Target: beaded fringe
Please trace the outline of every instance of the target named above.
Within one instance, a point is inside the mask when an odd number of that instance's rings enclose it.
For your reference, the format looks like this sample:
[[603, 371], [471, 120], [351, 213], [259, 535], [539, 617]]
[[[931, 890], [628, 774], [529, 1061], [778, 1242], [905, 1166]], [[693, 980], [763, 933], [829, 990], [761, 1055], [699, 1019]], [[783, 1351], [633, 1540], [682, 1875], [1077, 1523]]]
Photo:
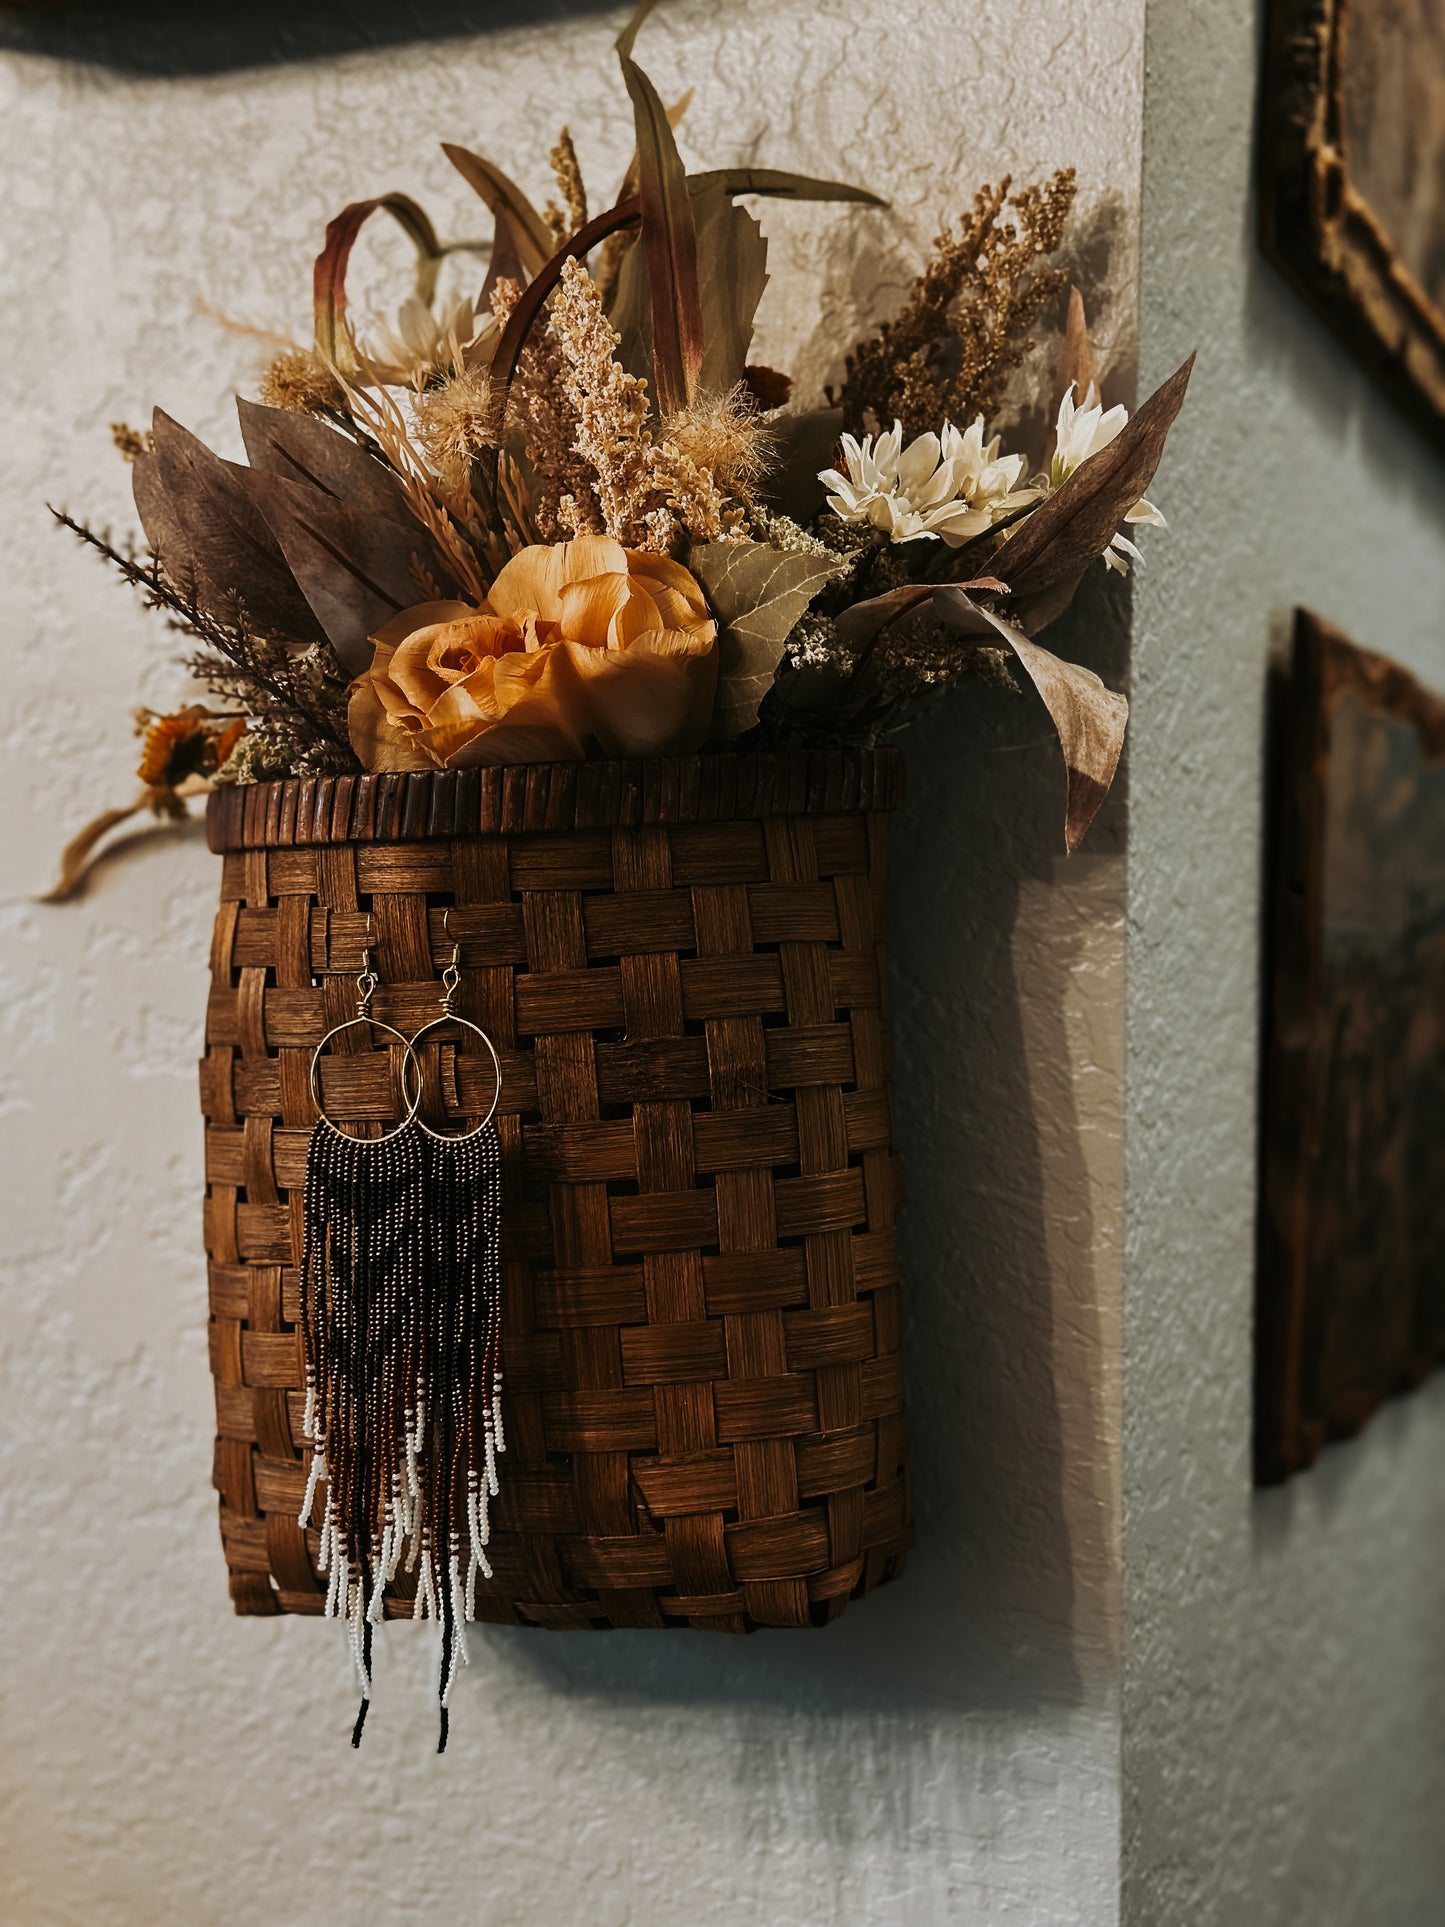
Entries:
[[476, 1576], [492, 1577], [486, 1552], [503, 1438], [500, 1363], [502, 1154], [493, 1125], [463, 1139], [438, 1139], [410, 1124], [383, 1140], [352, 1139], [318, 1123], [309, 1142], [300, 1300], [306, 1359], [305, 1431], [313, 1448], [300, 1524], [310, 1523], [319, 1489], [325, 1487], [318, 1566], [329, 1577], [325, 1614], [345, 1621], [362, 1699], [351, 1743], [359, 1745], [371, 1693], [372, 1629], [382, 1616], [385, 1589], [401, 1568], [416, 1574], [414, 1617], [435, 1620], [440, 1632], [436, 1685], [440, 1717], [439, 1751], [446, 1747], [449, 1696], [458, 1668], [468, 1660], [463, 1625], [475, 1617]]

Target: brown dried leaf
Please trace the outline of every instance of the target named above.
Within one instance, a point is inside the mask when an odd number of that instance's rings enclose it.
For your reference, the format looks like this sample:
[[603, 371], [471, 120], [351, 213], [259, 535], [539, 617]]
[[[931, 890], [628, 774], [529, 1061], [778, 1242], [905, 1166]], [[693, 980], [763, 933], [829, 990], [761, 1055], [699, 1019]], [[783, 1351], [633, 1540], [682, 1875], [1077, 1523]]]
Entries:
[[766, 265], [768, 244], [755, 217], [734, 203], [721, 187], [699, 190], [693, 189], [704, 350], [699, 384], [706, 393], [727, 394], [743, 379], [758, 306], [769, 278]]
[[192, 590], [200, 607], [224, 620], [234, 618], [238, 598], [257, 632], [290, 640], [315, 641], [324, 634], [276, 539], [254, 502], [246, 479], [251, 471], [224, 461], [159, 408], [153, 416], [154, 455], [136, 462], [131, 469], [136, 503], [150, 545], [176, 584]]
[[704, 352], [703, 322], [698, 283], [697, 243], [691, 193], [664, 105], [650, 80], [632, 57], [632, 44], [650, 6], [639, 7], [616, 44], [625, 83], [634, 106], [638, 163], [638, 192], [642, 221], [642, 246], [647, 261], [653, 348], [653, 384], [658, 409], [665, 414], [688, 405], [696, 398]]
[[872, 642], [884, 629], [928, 600], [933, 593], [932, 584], [905, 584], [892, 590], [852, 605], [833, 620], [835, 633], [844, 644], [855, 649], [861, 648]]
[[316, 418], [261, 405], [238, 397], [237, 408], [248, 460], [254, 470], [309, 484], [358, 509], [410, 525], [412, 521], [404, 490], [395, 474], [348, 437]]
[[719, 624], [719, 678], [711, 741], [729, 742], [756, 723], [759, 705], [770, 688], [789, 635], [818, 591], [845, 566], [843, 559], [785, 552], [752, 541], [693, 545], [687, 564], [703, 587]]
[[[757, 308], [767, 281], [767, 243], [756, 220], [731, 200], [719, 185], [699, 190], [696, 179], [690, 179], [696, 235], [699, 293], [703, 322], [703, 360], [698, 386], [707, 394], [727, 394], [743, 377]], [[645, 250], [631, 249], [623, 259], [609, 319], [619, 335], [618, 360], [628, 372], [646, 377], [650, 374], [651, 334], [649, 279]]]
[[546, 223], [522, 189], [490, 161], [463, 147], [443, 141], [442, 152], [483, 201], [496, 219], [499, 238], [504, 229], [527, 277], [533, 277], [553, 253], [555, 244]]
[[974, 602], [960, 587], [948, 586], [934, 590], [933, 605], [941, 620], [956, 633], [990, 642], [1001, 641], [1011, 650], [1043, 702], [1058, 735], [1066, 769], [1065, 845], [1070, 854], [1077, 848], [1109, 790], [1119, 763], [1127, 722], [1127, 698], [1108, 689], [1093, 671], [1064, 661], [1023, 635], [1018, 628]]
[[409, 236], [417, 250], [416, 296], [429, 305], [434, 294], [443, 251], [427, 214], [407, 195], [395, 192], [350, 204], [327, 225], [323, 246], [313, 269], [313, 302], [316, 346], [323, 356], [347, 374], [355, 370], [349, 332], [345, 324], [346, 303], [345, 284], [350, 255], [362, 225], [380, 208], [389, 213]]
[[690, 177], [695, 195], [717, 185], [730, 195], [749, 194], [795, 201], [826, 202], [847, 202], [885, 208], [889, 202], [871, 191], [853, 184], [780, 170], [756, 168], [731, 168], [705, 172]]
[[355, 676], [371, 664], [370, 635], [398, 612], [423, 601], [414, 564], [421, 561], [432, 579], [444, 589], [453, 587], [422, 529], [414, 522], [407, 526], [349, 505], [306, 484], [250, 469], [240, 471], [248, 480], [253, 499], [280, 544], [289, 565], [344, 669]]
[[1077, 403], [1082, 405], [1090, 384], [1099, 385], [1098, 366], [1088, 332], [1083, 298], [1077, 286], [1070, 286], [1065, 335], [1052, 401], [1052, 421], [1056, 423], [1063, 398], [1072, 385]]
[[1087, 566], [1106, 549], [1130, 508], [1143, 496], [1160, 462], [1169, 430], [1182, 403], [1194, 361], [1193, 355], [1146, 401], [1111, 444], [1082, 464], [1062, 486], [1028, 517], [989, 560], [990, 571], [1007, 582], [1016, 597], [1031, 596]]

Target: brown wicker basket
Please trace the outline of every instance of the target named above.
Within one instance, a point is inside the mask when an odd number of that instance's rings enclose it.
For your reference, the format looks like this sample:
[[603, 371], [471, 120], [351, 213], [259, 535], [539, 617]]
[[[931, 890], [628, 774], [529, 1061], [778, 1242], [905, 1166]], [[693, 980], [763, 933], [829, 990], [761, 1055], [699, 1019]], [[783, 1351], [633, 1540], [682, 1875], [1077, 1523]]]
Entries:
[[[381, 979], [375, 1013], [409, 1032], [436, 1014], [446, 910], [463, 955], [462, 1008], [495, 1038], [504, 1070], [499, 1119], [507, 1165], [504, 1307], [507, 1457], [479, 1617], [556, 1628], [683, 1625], [732, 1631], [823, 1624], [900, 1567], [910, 1534], [893, 1221], [899, 1186], [890, 1141], [884, 953], [885, 813], [901, 800], [896, 751], [743, 755], [294, 781], [216, 792], [207, 809], [210, 846], [225, 857], [202, 1070], [217, 1488], [232, 1598], [239, 1613], [321, 1612], [315, 1538], [296, 1524], [303, 1488], [297, 1271], [313, 1045], [350, 1012], [367, 932]], [[378, 1053], [326, 1059], [325, 1099], [334, 1116], [395, 1116], [398, 1066]], [[458, 1123], [490, 1099], [481, 1059], [458, 1057], [443, 1102]], [[400, 1582], [390, 1610], [411, 1611]]]

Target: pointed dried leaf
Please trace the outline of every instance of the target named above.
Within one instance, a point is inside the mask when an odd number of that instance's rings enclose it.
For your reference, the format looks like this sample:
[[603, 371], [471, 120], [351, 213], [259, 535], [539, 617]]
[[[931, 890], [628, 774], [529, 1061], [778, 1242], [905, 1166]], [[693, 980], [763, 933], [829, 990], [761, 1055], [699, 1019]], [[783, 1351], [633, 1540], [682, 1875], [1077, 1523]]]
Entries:
[[642, 219], [642, 244], [647, 260], [653, 345], [654, 390], [660, 411], [667, 413], [695, 400], [703, 361], [704, 339], [698, 283], [697, 247], [691, 193], [665, 108], [650, 79], [631, 57], [632, 43], [648, 8], [640, 8], [617, 43], [618, 56], [635, 115], [638, 164], [638, 196]]
[[769, 277], [766, 268], [768, 244], [755, 217], [736, 205], [719, 187], [693, 193], [704, 348], [699, 385], [708, 393], [727, 393], [742, 380], [753, 333], [756, 312]]
[[1083, 298], [1077, 286], [1070, 286], [1065, 335], [1053, 396], [1052, 420], [1056, 423], [1063, 396], [1073, 387], [1076, 399], [1081, 405], [1091, 383], [1098, 387], [1099, 377], [1097, 362], [1089, 336]]
[[443, 142], [441, 150], [494, 215], [500, 233], [504, 226], [527, 278], [534, 276], [553, 253], [555, 243], [545, 221], [521, 188], [490, 161], [461, 146]]
[[[616, 202], [620, 204], [637, 196], [639, 167], [637, 151], [635, 147], [616, 197]], [[675, 103], [666, 110], [668, 125], [675, 133], [693, 99], [695, 90], [689, 88]]]
[[1065, 843], [1069, 854], [1077, 848], [1114, 780], [1129, 714], [1125, 696], [1109, 690], [1092, 670], [1062, 660], [1025, 636], [1017, 627], [978, 605], [960, 587], [946, 586], [934, 591], [933, 606], [943, 621], [957, 633], [990, 642], [1002, 641], [1013, 653], [1044, 704], [1057, 733], [1064, 758], [1067, 780]]
[[1169, 430], [1181, 406], [1194, 361], [1194, 355], [1147, 400], [1112, 443], [1083, 463], [1066, 482], [1028, 517], [989, 560], [990, 571], [1007, 582], [1016, 596], [1031, 596], [1088, 565], [1106, 549], [1128, 511], [1143, 496], [1160, 462]]
[[346, 304], [345, 283], [351, 253], [362, 226], [380, 208], [389, 213], [409, 236], [417, 250], [416, 295], [430, 306], [443, 251], [427, 214], [405, 194], [395, 192], [350, 204], [327, 225], [323, 246], [313, 269], [314, 326], [317, 349], [347, 374], [355, 367], [345, 322]]
[[414, 565], [420, 562], [443, 593], [453, 588], [420, 525], [404, 526], [392, 520], [360, 510], [306, 484], [249, 469], [243, 471], [254, 500], [284, 552], [286, 560], [345, 670], [356, 676], [371, 663], [370, 636], [396, 613], [426, 599]]
[[833, 620], [838, 639], [853, 649], [863, 648], [892, 623], [917, 608], [934, 593], [930, 584], [906, 584], [853, 605]]
[[845, 565], [841, 559], [780, 551], [763, 544], [740, 542], [694, 545], [687, 564], [702, 585], [719, 624], [719, 678], [711, 740], [723, 743], [734, 739], [756, 722], [760, 703], [770, 687], [790, 633], [814, 597]]
[[770, 198], [814, 202], [847, 202], [885, 208], [889, 202], [871, 191], [853, 184], [780, 170], [757, 168], [731, 168], [704, 172], [690, 177], [695, 195], [716, 185], [730, 195], [751, 194]]
[[324, 634], [276, 539], [254, 503], [245, 479], [250, 471], [224, 461], [158, 408], [153, 416], [154, 464], [136, 462], [134, 482], [138, 510], [149, 541], [174, 580], [193, 589], [201, 608], [226, 620], [234, 616], [238, 597], [254, 627], [261, 633], [292, 640], [320, 640]]
[[412, 519], [404, 491], [396, 475], [347, 436], [314, 417], [268, 407], [238, 397], [237, 408], [248, 459], [253, 469], [307, 483], [356, 508], [410, 525]]
[[528, 278], [522, 264], [521, 253], [514, 230], [510, 222], [499, 216], [495, 225], [495, 234], [487, 270], [477, 304], [478, 312], [486, 316], [491, 310], [491, 296], [499, 280], [508, 279], [524, 284]]

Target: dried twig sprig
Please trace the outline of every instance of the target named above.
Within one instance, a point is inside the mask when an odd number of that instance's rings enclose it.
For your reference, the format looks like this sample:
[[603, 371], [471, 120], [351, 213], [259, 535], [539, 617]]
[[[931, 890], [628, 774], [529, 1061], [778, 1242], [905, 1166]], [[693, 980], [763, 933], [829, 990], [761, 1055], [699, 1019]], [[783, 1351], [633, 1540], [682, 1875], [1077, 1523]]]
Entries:
[[943, 232], [901, 315], [849, 355], [841, 396], [847, 426], [856, 431], [901, 420], [906, 438], [936, 429], [942, 420], [967, 421], [980, 414], [989, 420], [998, 410], [1007, 378], [1035, 345], [1027, 333], [1043, 307], [1063, 294], [1067, 279], [1063, 270], [1037, 267], [1037, 261], [1058, 249], [1077, 188], [1073, 168], [1009, 197], [1009, 179], [980, 190], [957, 235]]
[[[469, 488], [453, 492], [449, 484], [457, 478], [441, 476], [433, 467], [405, 415], [363, 350], [357, 347], [358, 385], [343, 380], [347, 411], [380, 448], [402, 486], [412, 514], [431, 537], [437, 551], [464, 592], [481, 603], [490, 584], [483, 570], [483, 558], [494, 574], [508, 558], [497, 530], [486, 523]], [[418, 581], [419, 600], [429, 599], [426, 585]]]
[[151, 431], [143, 429], [139, 430], [132, 428], [127, 423], [116, 421], [109, 425], [113, 444], [127, 463], [133, 463], [142, 456], [154, 452], [154, 439]]
[[346, 728], [346, 680], [330, 651], [298, 651], [286, 643], [257, 636], [239, 599], [225, 619], [201, 609], [192, 590], [170, 578], [159, 558], [141, 559], [62, 511], [51, 509], [57, 521], [112, 564], [148, 606], [168, 611], [177, 629], [205, 645], [190, 665], [210, 690], [261, 720], [288, 718], [299, 752], [325, 749], [335, 758], [330, 767], [356, 768]]

